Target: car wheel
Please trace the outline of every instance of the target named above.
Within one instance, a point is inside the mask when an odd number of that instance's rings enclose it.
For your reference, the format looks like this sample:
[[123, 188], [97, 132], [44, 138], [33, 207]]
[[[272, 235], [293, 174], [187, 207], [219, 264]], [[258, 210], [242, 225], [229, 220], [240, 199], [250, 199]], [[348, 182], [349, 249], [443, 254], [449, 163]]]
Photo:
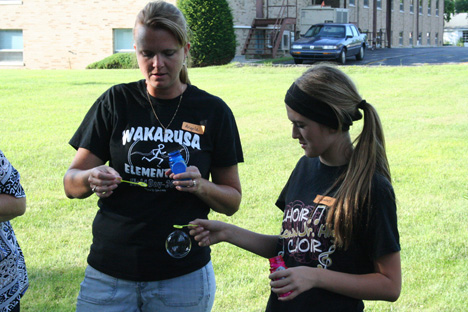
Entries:
[[359, 52], [356, 56], [356, 60], [363, 60], [365, 53], [364, 46], [361, 46]]
[[338, 58], [338, 62], [343, 65], [345, 65], [346, 61], [346, 51], [344, 48], [340, 53]]
[[295, 58], [294, 59], [294, 63], [297, 64], [302, 64], [303, 62], [303, 60]]

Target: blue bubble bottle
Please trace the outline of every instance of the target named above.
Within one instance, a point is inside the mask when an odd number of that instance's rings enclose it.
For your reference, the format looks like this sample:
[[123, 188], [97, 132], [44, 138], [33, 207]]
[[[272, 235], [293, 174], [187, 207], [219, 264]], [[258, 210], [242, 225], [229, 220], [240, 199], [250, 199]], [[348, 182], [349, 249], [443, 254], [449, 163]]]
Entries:
[[170, 153], [169, 154], [169, 164], [171, 169], [174, 174], [177, 174], [185, 172], [187, 167], [183, 158], [179, 150], [177, 150]]

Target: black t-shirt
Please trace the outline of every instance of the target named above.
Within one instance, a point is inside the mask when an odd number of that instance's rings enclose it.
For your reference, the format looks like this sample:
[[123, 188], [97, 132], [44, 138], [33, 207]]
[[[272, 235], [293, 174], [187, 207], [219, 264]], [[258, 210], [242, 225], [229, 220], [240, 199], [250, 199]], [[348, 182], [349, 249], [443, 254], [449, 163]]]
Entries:
[[[190, 85], [183, 94], [179, 109], [169, 128], [165, 131], [153, 114], [147, 98], [145, 80], [117, 85], [107, 90], [92, 106], [70, 143], [76, 150], [80, 147], [89, 150], [120, 173], [122, 179], [136, 182], [142, 181], [148, 184], [146, 188], [122, 183], [109, 198], [98, 199], [99, 208], [93, 223], [93, 241], [87, 263], [99, 271], [118, 278], [139, 281], [150, 281], [166, 279], [186, 274], [205, 266], [210, 261], [210, 248], [202, 248], [192, 241], [191, 251], [186, 257], [179, 259], [170, 257], [165, 248], [166, 237], [175, 230], [173, 224], [185, 224], [196, 218], [207, 218], [210, 207], [195, 195], [177, 191], [172, 182], [164, 173], [169, 169], [168, 154], [174, 150], [179, 149], [188, 166], [197, 166], [203, 178], [210, 179], [210, 168], [231, 166], [243, 161], [243, 155], [235, 119], [230, 109], [221, 99]], [[179, 97], [172, 100], [152, 99], [158, 117], [165, 127], [169, 124], [179, 102]]]
[[[347, 250], [335, 247], [333, 231], [325, 225], [328, 208], [334, 199], [330, 194], [322, 198], [347, 166], [331, 167], [320, 162], [319, 158], [308, 158], [304, 156], [300, 159], [278, 199], [276, 205], [284, 212], [281, 235], [278, 244], [278, 253], [282, 253], [287, 267], [307, 266], [354, 274], [365, 274], [374, 272], [373, 261], [382, 256], [400, 250], [395, 200], [393, 189], [389, 181], [381, 175], [375, 174], [372, 183], [371, 201], [372, 207], [371, 217], [364, 216], [355, 237]], [[363, 311], [364, 307], [363, 301], [341, 295], [321, 289], [315, 288], [307, 291], [290, 301], [284, 302], [277, 301], [277, 294], [271, 293], [266, 310], [270, 312], [333, 311]]]

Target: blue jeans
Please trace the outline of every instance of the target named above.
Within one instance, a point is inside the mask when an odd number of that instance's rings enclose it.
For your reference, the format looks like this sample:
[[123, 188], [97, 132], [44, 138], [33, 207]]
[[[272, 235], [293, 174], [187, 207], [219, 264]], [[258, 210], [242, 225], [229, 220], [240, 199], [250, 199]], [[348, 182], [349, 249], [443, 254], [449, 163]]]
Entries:
[[150, 282], [141, 282], [129, 281], [115, 278], [100, 272], [90, 266], [86, 267], [85, 276], [77, 300], [77, 312], [192, 312], [207, 312], [211, 311], [214, 301], [216, 287], [213, 267], [210, 261], [206, 266], [194, 272], [172, 279]]

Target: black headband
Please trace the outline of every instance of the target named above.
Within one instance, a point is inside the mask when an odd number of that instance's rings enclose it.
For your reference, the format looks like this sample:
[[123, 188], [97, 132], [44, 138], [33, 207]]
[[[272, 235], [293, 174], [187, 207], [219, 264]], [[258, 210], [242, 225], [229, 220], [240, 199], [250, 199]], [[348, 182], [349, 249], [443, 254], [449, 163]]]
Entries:
[[[307, 118], [336, 130], [339, 128], [339, 123], [337, 115], [333, 109], [329, 105], [314, 97], [309, 95], [303, 91], [294, 83], [293, 83], [287, 92], [285, 98], [285, 103], [293, 110]], [[353, 120], [358, 120], [362, 118], [362, 116], [358, 111], [354, 118], [346, 114], [344, 120], [341, 121], [342, 127], [342, 131], [347, 131], [353, 123]]]

